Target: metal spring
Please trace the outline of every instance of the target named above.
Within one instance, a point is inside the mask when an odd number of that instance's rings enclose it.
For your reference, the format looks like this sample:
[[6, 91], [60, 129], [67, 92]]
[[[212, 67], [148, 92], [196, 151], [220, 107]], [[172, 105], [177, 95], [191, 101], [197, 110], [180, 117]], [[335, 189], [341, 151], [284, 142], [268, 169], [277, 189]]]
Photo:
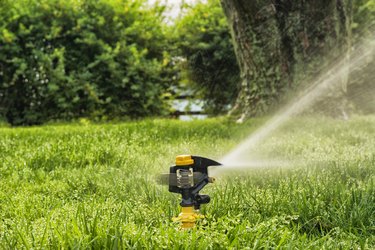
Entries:
[[181, 188], [185, 188], [192, 187], [194, 184], [193, 177], [193, 173], [191, 169], [187, 170], [183, 169], [179, 169], [178, 171], [177, 169], [177, 186]]

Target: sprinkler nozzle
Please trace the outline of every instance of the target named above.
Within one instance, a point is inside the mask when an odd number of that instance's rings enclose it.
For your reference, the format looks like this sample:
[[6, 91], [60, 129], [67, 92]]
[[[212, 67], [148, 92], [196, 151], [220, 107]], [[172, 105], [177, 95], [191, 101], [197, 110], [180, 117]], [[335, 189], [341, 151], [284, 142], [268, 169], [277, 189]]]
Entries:
[[217, 180], [213, 177], [208, 177], [208, 178], [209, 183], [213, 183]]
[[180, 155], [176, 157], [176, 165], [171, 167], [170, 166], [169, 181], [169, 192], [180, 193], [182, 196], [182, 200], [180, 204], [182, 210], [178, 217], [173, 218], [173, 221], [177, 221], [182, 223], [181, 228], [186, 229], [194, 227], [197, 219], [205, 217], [199, 214], [199, 209], [202, 204], [206, 204], [210, 202], [210, 196], [198, 194], [200, 190], [209, 183], [213, 183], [216, 179], [208, 176], [208, 166], [218, 166], [222, 164], [207, 158], [197, 156], [185, 155]]

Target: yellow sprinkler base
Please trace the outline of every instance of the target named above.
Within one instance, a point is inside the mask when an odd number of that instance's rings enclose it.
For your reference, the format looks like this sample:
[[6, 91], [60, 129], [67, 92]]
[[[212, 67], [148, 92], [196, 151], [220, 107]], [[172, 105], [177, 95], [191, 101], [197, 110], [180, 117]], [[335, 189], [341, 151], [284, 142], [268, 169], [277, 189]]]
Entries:
[[204, 218], [204, 216], [197, 213], [195, 211], [193, 206], [189, 207], [182, 207], [182, 210], [178, 217], [175, 217], [171, 219], [175, 222], [180, 222], [182, 223], [181, 226], [182, 229], [189, 229], [194, 227], [197, 220], [203, 218]]

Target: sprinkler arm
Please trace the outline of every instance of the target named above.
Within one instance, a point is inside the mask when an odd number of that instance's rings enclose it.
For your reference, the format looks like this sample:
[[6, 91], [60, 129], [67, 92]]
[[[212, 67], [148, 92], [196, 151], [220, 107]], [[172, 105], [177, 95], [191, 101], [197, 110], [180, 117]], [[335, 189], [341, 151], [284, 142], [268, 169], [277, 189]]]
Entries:
[[[169, 192], [180, 193], [182, 196], [182, 202], [179, 204], [183, 207], [190, 206], [194, 205], [195, 209], [198, 210], [201, 204], [209, 203], [210, 199], [209, 196], [201, 195], [199, 194], [200, 190], [204, 188], [208, 183], [213, 183], [215, 179], [208, 176], [208, 166], [217, 166], [222, 165], [214, 160], [198, 156], [185, 155], [181, 155], [176, 157], [176, 165], [171, 167], [170, 166], [169, 185]], [[192, 183], [190, 187], [186, 186], [182, 187], [178, 185], [178, 181], [177, 170], [187, 170], [192, 169], [193, 179]]]

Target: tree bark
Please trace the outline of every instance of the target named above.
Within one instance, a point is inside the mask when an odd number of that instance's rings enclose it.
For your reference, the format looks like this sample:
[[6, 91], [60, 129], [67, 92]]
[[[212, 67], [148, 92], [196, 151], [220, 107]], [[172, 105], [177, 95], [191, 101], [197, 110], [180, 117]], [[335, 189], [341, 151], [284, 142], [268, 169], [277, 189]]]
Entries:
[[[255, 1], [239, 0], [220, 0], [231, 31], [236, 56], [241, 72], [241, 81], [240, 92], [232, 112], [241, 115], [241, 119], [261, 113], [267, 110], [285, 90], [296, 85], [297, 74], [308, 74], [313, 72], [319, 57], [329, 55], [333, 57], [340, 54], [349, 52], [350, 44], [351, 0], [303, 0], [299, 1], [287, 0], [259, 0]], [[342, 87], [338, 96], [345, 96], [348, 75], [342, 77]]]

